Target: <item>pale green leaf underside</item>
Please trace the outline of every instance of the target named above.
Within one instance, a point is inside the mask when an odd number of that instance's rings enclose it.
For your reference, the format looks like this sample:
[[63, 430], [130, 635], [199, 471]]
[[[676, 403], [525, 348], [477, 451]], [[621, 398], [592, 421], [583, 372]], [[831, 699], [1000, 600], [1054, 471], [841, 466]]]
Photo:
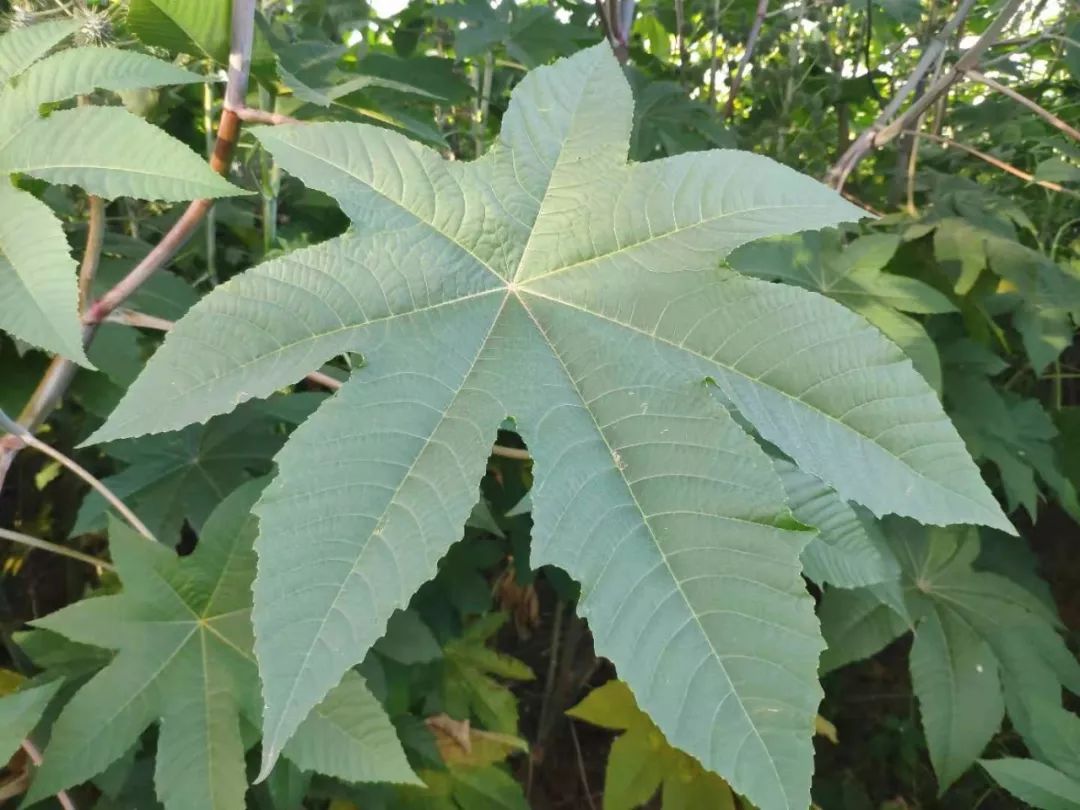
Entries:
[[783, 531], [784, 493], [768, 459], [725, 410], [734, 404], [762, 434], [846, 498], [935, 521], [980, 521], [1007, 526], [931, 391], [897, 350], [862, 320], [822, 297], [716, 270], [726, 252], [753, 238], [853, 219], [860, 213], [822, 186], [757, 155], [718, 151], [626, 166], [631, 107], [628, 89], [607, 47], [597, 47], [529, 75], [517, 88], [497, 147], [475, 164], [451, 163], [391, 132], [355, 125], [309, 125], [257, 131], [284, 168], [336, 198], [355, 223], [354, 233], [267, 263], [219, 287], [184, 317], [94, 441], [178, 428], [294, 381], [338, 352], [361, 351], [368, 364], [293, 435], [277, 459], [279, 475], [260, 501], [259, 574], [255, 584], [256, 651], [264, 680], [264, 775], [305, 716], [380, 636], [390, 615], [429, 577], [468, 517], [498, 424], [513, 415], [536, 460], [534, 561], [562, 566], [582, 583], [582, 606], [601, 654], [608, 656], [671, 742], [691, 753], [766, 810], [807, 806], [812, 754], [810, 730], [819, 695], [815, 677], [821, 643], [798, 561], [809, 534]]
[[36, 119], [41, 105], [64, 100], [99, 89], [121, 91], [166, 85], [204, 82], [207, 78], [145, 54], [109, 48], [83, 47], [60, 51], [33, 65], [8, 86], [0, 91], [0, 152], [4, 149], [8, 140], [19, 132], [22, 126]]
[[75, 260], [70, 255], [68, 243], [60, 222], [48, 206], [27, 192], [14, 188], [0, 175], [0, 209], [4, 212], [0, 220], [0, 328], [27, 342], [76, 361], [81, 365], [91, 366], [83, 351], [78, 309]]
[[773, 465], [783, 485], [789, 506], [796, 520], [818, 529], [818, 533], [802, 552], [803, 573], [814, 582], [842, 588], [855, 588], [898, 579], [901, 569], [875, 523], [856, 507], [840, 498], [834, 491], [818, 479], [803, 472], [787, 459], [774, 458]]
[[1007, 758], [991, 760], [980, 760], [981, 764], [993, 779], [1017, 798], [1038, 810], [1080, 810], [1080, 782], [1043, 763], [1026, 759]]
[[47, 21], [27, 28], [10, 31], [0, 38], [0, 85], [4, 84], [12, 77], [19, 74], [34, 62], [46, 54], [49, 50], [78, 29], [78, 23], [71, 19]]
[[122, 196], [144, 199], [175, 201], [229, 196], [246, 193], [210, 169], [205, 159], [160, 129], [119, 107], [82, 106], [28, 122], [0, 151], [0, 173], [20, 172], [56, 184], [76, 185], [107, 200]]

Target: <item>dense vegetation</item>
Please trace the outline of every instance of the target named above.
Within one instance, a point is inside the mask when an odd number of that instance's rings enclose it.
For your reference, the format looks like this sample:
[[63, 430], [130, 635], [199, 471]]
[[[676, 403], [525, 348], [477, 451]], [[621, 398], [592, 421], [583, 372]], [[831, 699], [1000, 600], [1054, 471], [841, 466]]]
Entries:
[[83, 808], [461, 808], [735, 808], [1022, 807], [1080, 810], [1080, 568], [1074, 551], [1080, 535], [1080, 13], [1055, 0], [871, 0], [855, 3], [742, 0], [361, 3], [354, 0], [37, 0], [0, 9], [0, 360], [0, 625], [4, 646], [0, 683], [0, 802]]

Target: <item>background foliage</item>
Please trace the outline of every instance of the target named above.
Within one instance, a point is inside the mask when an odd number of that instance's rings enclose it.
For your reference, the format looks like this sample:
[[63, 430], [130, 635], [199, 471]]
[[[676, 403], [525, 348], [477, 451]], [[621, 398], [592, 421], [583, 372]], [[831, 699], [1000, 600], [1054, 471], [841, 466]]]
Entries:
[[[0, 796], [22, 796], [42, 747], [49, 753], [30, 787], [32, 800], [67, 801], [85, 807], [432, 808], [736, 807], [748, 803], [666, 740], [593, 648], [587, 625], [576, 616], [577, 586], [558, 568], [529, 566], [531, 463], [512, 425], [504, 425], [464, 535], [358, 668], [311, 716], [266, 781], [255, 786], [259, 719], [249, 619], [253, 528], [244, 521], [283, 441], [364, 358], [347, 354], [276, 396], [176, 432], [78, 449], [114, 408], [169, 328], [202, 296], [250, 266], [343, 233], [350, 222], [329, 197], [289, 176], [245, 127], [220, 179], [191, 153], [210, 154], [222, 101], [221, 78], [230, 46], [228, 1], [132, 0], [126, 3], [7, 5], [5, 27], [41, 38], [39, 63], [0, 51], [4, 78], [16, 77], [0, 99], [0, 167], [13, 178], [0, 203], [0, 408], [94, 472], [176, 554], [147, 544], [111, 517], [105, 500], [52, 458], [5, 443], [0, 513], [5, 542], [0, 602], [5, 659], [0, 702], [0, 756], [11, 755]], [[715, 147], [747, 148], [832, 183], [877, 217], [854, 226], [751, 243], [728, 258], [738, 272], [820, 292], [863, 316], [900, 346], [934, 389], [1022, 537], [963, 527], [925, 529], [903, 519], [878, 520], [775, 457], [794, 516], [822, 532], [802, 553], [826, 641], [813, 796], [821, 808], [1080, 806], [1080, 667], [1077, 663], [1080, 451], [1080, 139], [1080, 17], [1068, 3], [911, 0], [828, 2], [414, 2], [396, 7], [345, 0], [262, 2], [255, 32], [247, 106], [300, 119], [375, 122], [463, 161], [485, 153], [502, 126], [510, 92], [528, 70], [609, 38], [637, 100], [629, 155], [637, 162]], [[34, 407], [56, 366], [36, 345], [82, 359], [73, 315], [109, 290], [182, 220], [186, 199], [220, 197], [179, 253], [101, 324], [55, 410]], [[860, 153], [860, 141], [905, 88], [899, 128]], [[75, 266], [100, 238], [100, 263], [80, 297]], [[150, 698], [125, 704], [125, 683], [151, 671], [156, 685]], [[93, 558], [90, 564], [24, 545], [35, 538]], [[101, 44], [120, 50], [114, 65], [101, 67]], [[226, 785], [227, 794], [198, 796], [199, 784]], [[175, 620], [175, 638], [146, 630]]]

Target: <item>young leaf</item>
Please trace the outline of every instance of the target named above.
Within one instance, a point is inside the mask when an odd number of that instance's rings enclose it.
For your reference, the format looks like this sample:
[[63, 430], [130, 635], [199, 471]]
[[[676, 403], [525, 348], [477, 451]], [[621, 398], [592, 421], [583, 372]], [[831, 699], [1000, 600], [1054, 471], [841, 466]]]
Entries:
[[767, 810], [807, 804], [811, 765], [810, 729], [820, 694], [814, 678], [821, 641], [797, 564], [806, 533], [787, 531], [783, 492], [767, 458], [726, 411], [732, 405], [803, 468], [879, 514], [896, 509], [931, 522], [979, 521], [1009, 529], [933, 393], [898, 349], [856, 315], [815, 294], [715, 270], [730, 249], [755, 238], [857, 218], [861, 212], [816, 182], [756, 155], [722, 150], [627, 166], [625, 159], [632, 115], [630, 92], [609, 47], [603, 44], [531, 74], [518, 85], [495, 149], [473, 164], [451, 162], [393, 133], [357, 125], [325, 124], [261, 129], [256, 134], [284, 168], [336, 198], [356, 227], [342, 238], [266, 263], [210, 293], [179, 323], [94, 441], [181, 427], [275, 390], [341, 351], [362, 351], [368, 364], [294, 434], [277, 459], [280, 475], [261, 500], [256, 629], [264, 692], [264, 775], [304, 716], [379, 637], [390, 614], [430, 577], [477, 501], [477, 486], [499, 423], [512, 414], [536, 460], [534, 564], [562, 566], [583, 585], [581, 607], [596, 640], [667, 736]]
[[657, 790], [662, 789], [661, 810], [734, 810], [736, 803], [730, 788], [722, 779], [703, 769], [697, 761], [671, 746], [647, 714], [639, 709], [630, 691], [622, 681], [614, 680], [593, 690], [576, 706], [567, 711], [567, 715], [600, 726], [625, 732], [613, 741], [606, 765], [603, 798], [603, 810], [630, 810], [647, 804]]
[[[125, 587], [123, 593], [80, 601], [34, 623], [76, 641], [118, 650], [116, 657], [75, 694], [55, 722], [43, 765], [30, 790], [31, 802], [92, 777], [127, 751], [149, 724], [160, 721], [155, 781], [158, 795], [167, 809], [242, 810], [246, 785], [239, 715], [258, 721], [257, 669], [251, 652], [250, 587], [256, 568], [252, 545], [256, 526], [250, 511], [263, 482], [251, 482], [230, 495], [208, 520], [195, 551], [183, 559], [114, 522], [110, 528], [110, 550]], [[297, 733], [296, 753], [309, 768], [325, 767], [346, 778], [409, 780], [410, 772], [387, 719], [364, 687], [349, 676]], [[372, 751], [379, 752], [375, 758], [359, 757]]]

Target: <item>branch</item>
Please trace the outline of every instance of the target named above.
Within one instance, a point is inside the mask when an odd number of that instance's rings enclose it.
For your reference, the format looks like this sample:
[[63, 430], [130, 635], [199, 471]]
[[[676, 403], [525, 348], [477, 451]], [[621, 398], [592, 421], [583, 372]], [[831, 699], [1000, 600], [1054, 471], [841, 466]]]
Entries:
[[734, 112], [734, 103], [741, 86], [744, 71], [751, 59], [767, 12], [768, 0], [758, 0], [755, 17], [748, 36], [744, 51], [733, 75], [724, 113], [725, 118], [730, 118]]
[[1080, 131], [1070, 125], [1029, 98], [974, 69], [970, 69], [966, 71], [967, 77], [979, 82], [996, 91], [1016, 101], [1034, 112], [1053, 126], [1074, 139], [1080, 141]]
[[0, 539], [18, 543], [25, 546], [50, 552], [82, 562], [101, 569], [112, 571], [116, 569], [109, 563], [105, 561], [59, 544], [54, 543], [11, 530], [0, 528]]
[[[242, 109], [246, 92], [254, 23], [255, 0], [234, 0], [232, 8], [232, 28], [226, 98], [226, 109], [222, 111], [210, 165], [214, 171], [225, 175], [238, 138], [241, 120], [235, 111], [227, 108], [230, 101]], [[157, 270], [168, 262], [184, 244], [210, 209], [214, 201], [204, 199], [193, 201], [166, 235], [126, 277], [87, 308], [83, 315], [83, 342], [88, 346], [93, 339], [98, 326]], [[44, 420], [69, 387], [77, 367], [65, 358], [55, 356], [17, 421], [25, 430], [35, 430]], [[22, 443], [10, 436], [0, 437], [0, 489]]]
[[974, 45], [962, 54], [955, 66], [936, 81], [900, 115], [900, 109], [904, 102], [918, 87], [946, 47], [946, 43], [964, 21], [974, 4], [974, 0], [963, 0], [956, 13], [925, 48], [914, 70], [872, 125], [858, 136], [828, 172], [826, 182], [840, 190], [852, 171], [871, 151], [888, 143], [931, 106], [967, 70], [973, 68], [984, 51], [993, 44], [1022, 5], [1023, 0], [1010, 0], [995, 19], [984, 31]]
[[905, 130], [906, 133], [929, 139], [948, 147], [954, 147], [1027, 182], [1058, 192], [1080, 198], [1080, 194], [1055, 182], [1036, 179], [1033, 175], [984, 152], [946, 137], [926, 132], [917, 132], [913, 130]]
[[4, 413], [0, 410], [0, 427], [19, 439], [24, 445], [29, 446], [54, 459], [86, 482], [111, 504], [136, 531], [149, 540], [155, 540], [154, 536], [142, 522], [115, 494], [98, 479], [71, 458], [38, 439], [24, 427], [9, 419]]

